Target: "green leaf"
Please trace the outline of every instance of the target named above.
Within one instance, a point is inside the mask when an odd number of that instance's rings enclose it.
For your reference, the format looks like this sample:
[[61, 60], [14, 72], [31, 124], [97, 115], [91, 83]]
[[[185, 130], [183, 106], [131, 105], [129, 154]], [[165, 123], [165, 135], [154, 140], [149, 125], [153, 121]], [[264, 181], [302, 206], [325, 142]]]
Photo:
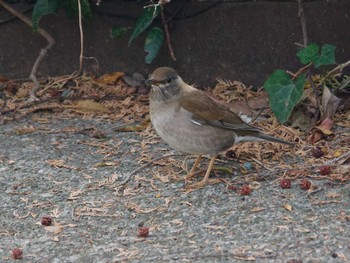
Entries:
[[321, 53], [319, 57], [314, 61], [314, 65], [316, 69], [317, 68], [323, 65], [326, 65], [335, 64], [335, 51], [336, 47], [334, 45], [326, 44], [324, 45], [323, 45], [321, 49]]
[[[33, 10], [32, 19], [32, 27], [34, 31], [37, 31], [39, 22], [42, 16], [55, 13], [61, 8], [65, 10], [67, 16], [70, 18], [77, 14], [78, 14], [78, 4], [77, 0], [38, 0], [35, 5]], [[82, 15], [84, 19], [91, 19], [91, 11], [90, 7], [89, 0], [80, 0]]]
[[119, 38], [125, 35], [125, 34], [127, 30], [127, 28], [119, 26], [113, 26], [110, 32], [112, 38]]
[[298, 56], [302, 64], [307, 64], [316, 60], [319, 56], [318, 54], [319, 50], [319, 46], [317, 44], [311, 43], [313, 44], [310, 44], [306, 47], [297, 52], [297, 56]]
[[146, 8], [142, 14], [138, 19], [135, 26], [129, 41], [128, 45], [130, 46], [131, 42], [137, 37], [146, 29], [147, 29], [154, 19], [159, 13], [160, 11], [160, 7], [158, 6], [152, 6], [147, 8]]
[[[76, 0], [57, 0], [55, 1], [59, 1], [61, 6], [65, 11], [66, 14], [68, 18], [72, 18], [79, 14], [78, 7], [78, 1]], [[92, 16], [92, 15], [90, 7], [89, 0], [81, 0], [80, 2], [81, 6], [81, 10], [82, 16], [84, 19], [90, 20]]]
[[145, 58], [145, 63], [150, 64], [158, 54], [164, 38], [164, 33], [162, 29], [158, 27], [154, 27], [148, 34], [145, 40], [145, 43], [144, 48], [145, 52], [148, 52], [148, 54]]
[[269, 96], [270, 104], [272, 110], [281, 124], [287, 121], [291, 114], [293, 109], [297, 104], [301, 98], [303, 93], [306, 76], [302, 74], [297, 78], [293, 81], [289, 74], [282, 70], [277, 70], [266, 80], [264, 84], [264, 88], [267, 92]]
[[37, 31], [39, 22], [42, 16], [45, 15], [49, 14], [56, 13], [60, 6], [60, 0], [38, 0], [35, 5], [33, 10], [32, 17], [32, 27], [34, 31]]

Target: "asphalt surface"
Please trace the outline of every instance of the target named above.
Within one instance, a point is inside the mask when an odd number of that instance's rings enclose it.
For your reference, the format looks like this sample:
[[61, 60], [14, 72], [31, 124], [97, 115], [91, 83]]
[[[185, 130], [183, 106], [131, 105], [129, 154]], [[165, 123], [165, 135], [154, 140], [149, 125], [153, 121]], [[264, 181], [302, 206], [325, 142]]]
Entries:
[[[169, 173], [164, 175], [167, 159], [161, 159], [156, 163], [143, 167], [145, 163], [139, 161], [175, 153], [164, 144], [158, 141], [156, 136], [147, 135], [148, 143], [144, 143], [145, 132], [115, 132], [116, 123], [97, 119], [68, 119], [47, 115], [5, 123], [0, 127], [0, 262], [12, 262], [12, 251], [19, 247], [23, 253], [21, 262], [244, 262], [248, 261], [265, 262], [350, 262], [350, 184], [335, 181], [310, 179], [315, 191], [304, 191], [299, 186], [299, 179], [293, 180], [291, 189], [280, 189], [277, 175], [263, 169], [251, 178], [250, 173], [243, 175], [237, 171], [231, 174], [218, 174], [233, 184], [217, 183], [189, 193], [184, 190], [184, 182], [178, 179], [186, 173], [181, 169], [175, 170], [179, 174]], [[249, 195], [242, 196], [237, 189], [245, 183], [256, 189]], [[168, 161], [171, 167], [177, 162], [180, 166], [185, 157], [176, 155]], [[51, 227], [44, 227], [41, 222], [43, 216], [50, 216], [54, 222]], [[149, 237], [138, 236], [139, 226], [149, 227]], [[135, 171], [128, 182], [123, 187], [119, 184]], [[189, 165], [194, 161], [192, 157], [186, 161]]]

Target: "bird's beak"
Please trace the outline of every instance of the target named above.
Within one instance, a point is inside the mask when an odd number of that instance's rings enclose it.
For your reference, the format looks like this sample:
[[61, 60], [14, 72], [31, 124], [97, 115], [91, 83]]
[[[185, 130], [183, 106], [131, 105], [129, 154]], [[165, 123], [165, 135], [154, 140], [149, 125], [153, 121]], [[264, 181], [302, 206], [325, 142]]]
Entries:
[[153, 79], [147, 79], [145, 82], [146, 85], [150, 87], [153, 85], [156, 85], [157, 84], [155, 80]]

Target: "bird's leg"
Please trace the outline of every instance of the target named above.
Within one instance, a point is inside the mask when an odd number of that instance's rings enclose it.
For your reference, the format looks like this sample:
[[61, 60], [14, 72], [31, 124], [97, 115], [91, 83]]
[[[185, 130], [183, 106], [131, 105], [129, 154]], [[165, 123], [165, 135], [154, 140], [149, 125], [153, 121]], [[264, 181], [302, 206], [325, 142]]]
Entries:
[[198, 182], [200, 183], [195, 183], [191, 185], [188, 186], [191, 188], [200, 188], [206, 185], [209, 179], [210, 174], [212, 169], [217, 156], [213, 156], [211, 159], [209, 164], [205, 175], [202, 181]]
[[196, 169], [200, 162], [202, 156], [200, 155], [199, 155], [194, 163], [194, 164], [191, 169], [189, 173], [186, 175], [185, 180], [186, 181], [193, 176]]

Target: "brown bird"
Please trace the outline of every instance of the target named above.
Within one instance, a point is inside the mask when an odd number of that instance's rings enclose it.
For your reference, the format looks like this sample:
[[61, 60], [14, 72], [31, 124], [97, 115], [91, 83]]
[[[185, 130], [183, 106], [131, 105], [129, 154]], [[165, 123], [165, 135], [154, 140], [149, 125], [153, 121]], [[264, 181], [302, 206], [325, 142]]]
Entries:
[[228, 149], [234, 144], [247, 141], [269, 141], [292, 145], [291, 143], [282, 140], [263, 133], [258, 129], [244, 122], [237, 115], [202, 91], [195, 88], [185, 83], [174, 69], [167, 67], [162, 67], [155, 70], [146, 81], [146, 84], [152, 87], [150, 95], [150, 116], [153, 127], [159, 136], [174, 149], [188, 154], [199, 155], [186, 179], [192, 176], [200, 161], [202, 155], [208, 154], [212, 157], [203, 180], [192, 186], [201, 187], [207, 184], [215, 159], [220, 152]]

